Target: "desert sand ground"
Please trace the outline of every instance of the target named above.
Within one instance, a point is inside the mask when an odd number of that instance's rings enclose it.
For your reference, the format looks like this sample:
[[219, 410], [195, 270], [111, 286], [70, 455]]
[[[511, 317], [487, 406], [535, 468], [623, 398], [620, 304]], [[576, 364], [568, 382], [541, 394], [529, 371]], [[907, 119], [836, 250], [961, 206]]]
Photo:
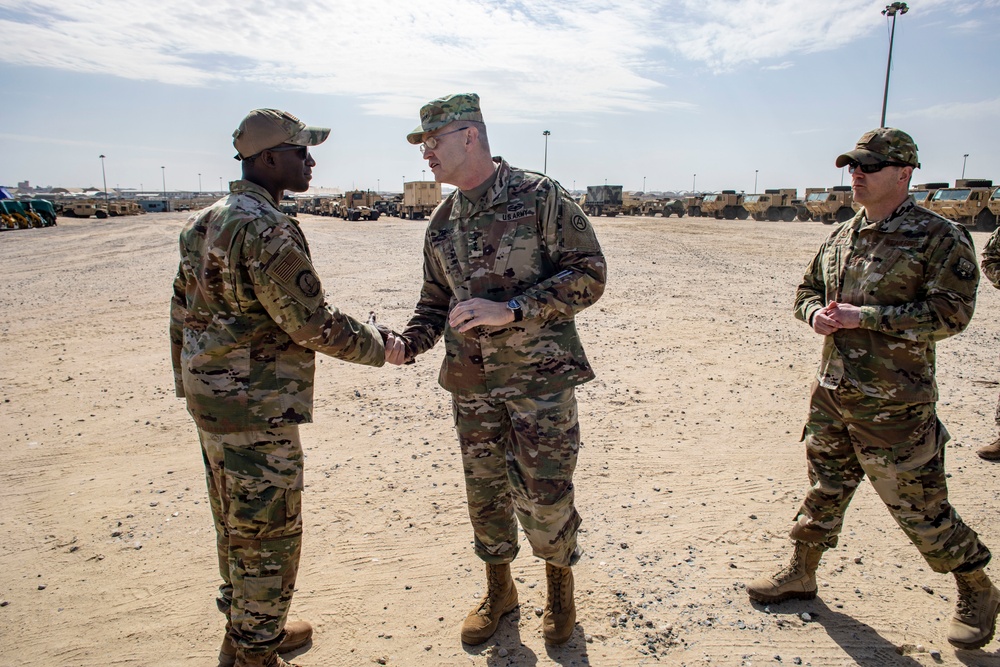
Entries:
[[[700, 219], [603, 218], [595, 221], [611, 270], [604, 299], [578, 317], [582, 337], [600, 378], [578, 389], [584, 443], [576, 477], [585, 556], [576, 569], [579, 626], [568, 646], [552, 649], [542, 642], [539, 613], [545, 599], [544, 567], [525, 547], [514, 566], [522, 603], [489, 643], [473, 648], [460, 643], [457, 627], [483, 590], [482, 566], [472, 553], [461, 466], [447, 395], [436, 383], [441, 346], [409, 367], [364, 368], [325, 358], [318, 363], [316, 422], [302, 429], [306, 453], [306, 537], [292, 617], [312, 620], [317, 630], [311, 647], [292, 656], [303, 667], [383, 665], [409, 666], [870, 665], [1000, 665], [1000, 640], [976, 652], [955, 652], [944, 639], [955, 596], [953, 579], [930, 571], [866, 483], [855, 497], [840, 546], [820, 565], [820, 598], [766, 608], [747, 601], [743, 582], [780, 567], [790, 550], [785, 535], [807, 485], [801, 431], [821, 339], [791, 315], [792, 296], [807, 262], [831, 228], [818, 223], [762, 223]], [[187, 213], [98, 220], [63, 220], [57, 227], [0, 234], [0, 504], [0, 666], [213, 665], [224, 625], [212, 599], [218, 582], [213, 534], [195, 428], [173, 391], [166, 329], [170, 285], [176, 269], [176, 238]], [[1000, 465], [980, 461], [974, 449], [993, 439], [1000, 344], [1000, 295], [984, 280], [976, 316], [968, 331], [939, 345], [940, 412], [953, 437], [948, 452], [952, 499], [964, 518], [1000, 551]], [[406, 321], [419, 292], [423, 223], [389, 218], [372, 223], [301, 217], [329, 300], [358, 317], [374, 309], [382, 322], [399, 327]], [[973, 233], [979, 249], [987, 236]]]

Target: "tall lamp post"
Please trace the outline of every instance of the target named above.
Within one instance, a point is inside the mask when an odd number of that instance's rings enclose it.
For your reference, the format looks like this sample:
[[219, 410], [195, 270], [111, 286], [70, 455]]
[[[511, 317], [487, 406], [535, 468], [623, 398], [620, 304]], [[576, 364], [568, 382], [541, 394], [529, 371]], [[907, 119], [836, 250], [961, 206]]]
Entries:
[[[104, 161], [106, 156], [102, 154], [99, 157], [101, 161], [102, 171], [102, 175], [104, 190], [105, 201], [108, 208], [109, 205], [108, 200], [108, 196], [106, 180], [105, 167]], [[963, 168], [963, 174], [964, 172], [964, 166]]]
[[223, 179], [221, 175], [219, 178], [220, 190], [220, 194], [222, 194], [224, 193], [223, 188]]
[[646, 189], [646, 178], [647, 177], [643, 176], [643, 193], [645, 193]]
[[161, 166], [161, 172], [163, 192], [163, 197], [165, 201], [167, 198], [166, 194], [165, 179], [165, 166]]
[[202, 174], [200, 173], [198, 173], [199, 187], [199, 196], [202, 192], [202, 180], [201, 178]]
[[692, 191], [696, 191], [696, 179], [697, 173], [693, 174], [693, 178]]
[[965, 177], [966, 162], [968, 157], [969, 157], [969, 154], [964, 154], [963, 157], [963, 163], [962, 174], [961, 178], [964, 179]]
[[544, 130], [542, 134], [543, 134], [544, 138], [544, 154], [543, 169], [543, 173], [547, 173], [547, 146], [548, 138], [551, 133], [549, 130]]
[[757, 193], [758, 172], [759, 170], [755, 169], [755, 175], [754, 188], [753, 193]]
[[905, 14], [909, 9], [905, 2], [893, 2], [882, 11], [883, 16], [892, 17], [892, 24], [885, 82], [881, 121], [880, 127], [885, 127], [886, 111], [888, 89], [894, 38], [895, 23], [897, 14]]

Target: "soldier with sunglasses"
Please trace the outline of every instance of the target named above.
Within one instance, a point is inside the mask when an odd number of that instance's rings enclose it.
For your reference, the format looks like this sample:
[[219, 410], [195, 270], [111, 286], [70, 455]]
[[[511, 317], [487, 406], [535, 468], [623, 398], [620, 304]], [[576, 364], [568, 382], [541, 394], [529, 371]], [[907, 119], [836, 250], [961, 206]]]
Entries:
[[313, 630], [306, 621], [287, 622], [300, 556], [302, 527], [303, 453], [298, 431], [299, 424], [311, 422], [316, 351], [361, 365], [382, 366], [389, 334], [372, 325], [359, 322], [326, 301], [303, 233], [295, 220], [277, 208], [284, 191], [307, 191], [315, 163], [308, 149], [325, 141], [331, 130], [308, 126], [287, 112], [260, 108], [249, 113], [233, 135], [244, 178], [231, 182], [229, 195], [192, 217], [180, 235], [180, 264], [173, 288], [170, 334], [176, 394], [184, 398], [198, 429], [216, 535], [221, 583], [217, 602], [228, 623], [219, 656], [219, 667], [281, 667], [287, 665], [277, 654], [305, 646]]
[[824, 550], [836, 547], [847, 506], [866, 475], [893, 517], [935, 572], [954, 574], [958, 589], [957, 607], [948, 631], [948, 642], [961, 649], [984, 647], [993, 637], [1000, 600], [1000, 593], [983, 571], [992, 554], [949, 504], [943, 450], [950, 436], [936, 415], [935, 342], [964, 331], [973, 314], [979, 276], [972, 239], [964, 228], [916, 205], [908, 193], [912, 171], [919, 166], [916, 145], [909, 135], [895, 128], [880, 128], [863, 135], [854, 149], [837, 157], [836, 167], [850, 167], [854, 199], [864, 207], [831, 234], [811, 263], [796, 294], [795, 315], [823, 337], [822, 359], [812, 391], [809, 416], [804, 431], [810, 486], [789, 534], [795, 546], [790, 564], [774, 575], [747, 584], [748, 597], [764, 604], [817, 596], [816, 572]]

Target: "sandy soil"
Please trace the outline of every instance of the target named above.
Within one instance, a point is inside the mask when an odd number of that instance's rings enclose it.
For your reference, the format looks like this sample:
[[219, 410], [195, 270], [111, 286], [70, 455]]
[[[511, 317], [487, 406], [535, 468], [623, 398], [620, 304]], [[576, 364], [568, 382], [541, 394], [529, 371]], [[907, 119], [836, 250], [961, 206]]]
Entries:
[[[821, 340], [791, 316], [791, 299], [807, 262], [831, 228], [818, 223], [761, 223], [699, 219], [606, 218], [595, 221], [610, 264], [610, 280], [605, 297], [578, 320], [599, 379], [579, 389], [584, 445], [576, 478], [586, 554], [577, 569], [578, 631], [565, 648], [544, 647], [538, 614], [545, 601], [544, 567], [525, 550], [514, 564], [522, 604], [487, 645], [467, 649], [458, 639], [458, 625], [482, 592], [482, 566], [472, 553], [460, 461], [446, 393], [435, 384], [441, 346], [411, 367], [368, 369], [325, 358], [318, 366], [316, 423], [302, 429], [307, 456], [306, 539], [293, 615], [316, 624], [314, 644], [294, 659], [303, 666], [794, 665], [1000, 665], [1000, 640], [977, 652], [955, 652], [944, 639], [955, 596], [952, 578], [931, 572], [891, 519], [868, 484], [852, 505], [842, 543], [820, 566], [820, 598], [767, 608], [749, 603], [742, 582], [777, 568], [788, 556], [786, 532], [807, 485], [800, 432]], [[7, 463], [0, 472], [0, 666], [213, 665], [224, 624], [212, 601], [217, 578], [212, 527], [194, 426], [173, 393], [166, 331], [170, 283], [176, 269], [176, 237], [187, 214], [152, 214], [134, 218], [60, 221], [56, 228], [0, 233], [0, 454]], [[1000, 550], [998, 465], [979, 460], [974, 449], [992, 439], [1000, 329], [1000, 294], [984, 283], [976, 316], [968, 331], [939, 345], [940, 412], [954, 438], [948, 451], [953, 503], [987, 543]], [[418, 295], [423, 224], [393, 219], [356, 223], [302, 216], [328, 298], [356, 316], [374, 310], [389, 325], [403, 325]]]

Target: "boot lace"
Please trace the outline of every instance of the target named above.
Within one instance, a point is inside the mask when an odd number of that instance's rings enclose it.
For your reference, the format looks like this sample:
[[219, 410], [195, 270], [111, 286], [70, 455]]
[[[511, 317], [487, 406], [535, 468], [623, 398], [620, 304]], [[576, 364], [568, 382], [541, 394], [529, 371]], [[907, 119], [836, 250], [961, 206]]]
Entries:
[[956, 606], [957, 615], [963, 618], [971, 618], [973, 615], [975, 592], [969, 582], [963, 577], [956, 577], [956, 581], [958, 590], [958, 598]]
[[549, 607], [552, 612], [557, 614], [562, 612], [562, 590], [564, 581], [564, 577], [561, 569], [555, 576], [550, 578], [550, 603]]
[[490, 615], [491, 609], [491, 603], [495, 597], [499, 600], [502, 590], [502, 585], [496, 569], [489, 568], [487, 572], [487, 591], [480, 603], [476, 613], [484, 615]]

